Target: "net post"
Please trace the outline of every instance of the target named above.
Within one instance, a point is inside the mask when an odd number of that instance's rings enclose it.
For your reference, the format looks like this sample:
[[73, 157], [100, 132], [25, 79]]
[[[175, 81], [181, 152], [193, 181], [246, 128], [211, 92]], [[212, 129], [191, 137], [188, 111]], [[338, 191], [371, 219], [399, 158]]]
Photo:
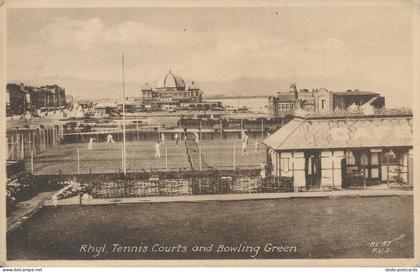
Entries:
[[168, 160], [167, 147], [165, 147], [165, 167], [166, 173], [168, 170]]
[[234, 144], [233, 149], [233, 170], [235, 170], [236, 166], [236, 149]]
[[31, 173], [33, 176], [34, 172], [34, 154], [32, 150], [31, 152]]
[[264, 121], [265, 120], [261, 119], [261, 133], [262, 141], [264, 138]]
[[77, 149], [77, 173], [80, 174], [80, 151], [81, 150]]
[[223, 140], [223, 128], [222, 119], [220, 119], [220, 139]]
[[199, 156], [199, 168], [200, 172], [202, 169], [202, 165], [201, 150], [201, 146], [198, 146]]

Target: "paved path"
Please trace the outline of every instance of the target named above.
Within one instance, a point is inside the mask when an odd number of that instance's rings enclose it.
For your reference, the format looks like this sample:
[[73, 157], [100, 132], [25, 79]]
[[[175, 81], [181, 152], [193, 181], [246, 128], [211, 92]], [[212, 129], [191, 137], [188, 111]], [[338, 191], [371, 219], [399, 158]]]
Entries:
[[[267, 193], [233, 194], [203, 195], [162, 196], [146, 197], [124, 198], [114, 198], [98, 199], [84, 200], [83, 205], [96, 205], [117, 204], [142, 203], [146, 202], [150, 203], [157, 202], [192, 202], [215, 201], [236, 201], [247, 200], [270, 199], [304, 198], [314, 198], [325, 197], [329, 198], [348, 197], [396, 196], [401, 195], [413, 195], [413, 191], [405, 190], [380, 189], [376, 190], [347, 190], [323, 192], [302, 192], [280, 193]], [[67, 199], [59, 200], [56, 205], [79, 205], [79, 197], [74, 197]], [[47, 201], [45, 205], [53, 205], [52, 201]]]
[[52, 197], [57, 191], [53, 191], [49, 192], [44, 192], [40, 193], [34, 197], [26, 201], [17, 203], [16, 208], [12, 211], [10, 216], [7, 219], [7, 232], [14, 230], [18, 227], [31, 216], [39, 209], [43, 207], [45, 200], [53, 198]]

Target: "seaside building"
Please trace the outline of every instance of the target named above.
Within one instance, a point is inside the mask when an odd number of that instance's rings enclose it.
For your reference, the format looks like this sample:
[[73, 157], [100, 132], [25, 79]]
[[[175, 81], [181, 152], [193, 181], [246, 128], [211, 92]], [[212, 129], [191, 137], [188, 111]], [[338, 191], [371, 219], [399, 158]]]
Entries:
[[109, 102], [106, 102], [102, 103], [97, 103], [94, 107], [94, 112], [96, 117], [109, 117], [113, 115], [117, 115], [118, 113], [118, 106], [114, 103]]
[[34, 113], [39, 110], [52, 110], [61, 109], [66, 106], [66, 100], [65, 89], [57, 85], [47, 85], [39, 87], [29, 86], [22, 84], [9, 83], [6, 87], [6, 103], [7, 115], [19, 115], [23, 114], [27, 111]]
[[283, 117], [287, 115], [292, 115], [294, 112], [296, 104], [297, 98], [296, 93], [287, 93], [283, 92], [283, 93], [279, 92], [276, 96], [271, 96], [269, 97], [268, 106], [269, 111], [271, 115], [276, 117], [279, 116]]
[[295, 84], [291, 84], [289, 92], [279, 92], [275, 95], [268, 98], [268, 106], [270, 115], [276, 117], [283, 117], [287, 115], [292, 115], [297, 111], [321, 113], [331, 113], [335, 111], [345, 111], [351, 106], [366, 107], [371, 106], [377, 109], [385, 107], [385, 99], [379, 93], [355, 90], [348, 90], [344, 92], [331, 92], [324, 88], [310, 90], [306, 89], [297, 90], [296, 85]]
[[193, 82], [187, 87], [184, 81], [180, 76], [176, 75], [170, 71], [158, 80], [154, 88], [147, 83], [142, 88], [142, 103], [145, 108], [154, 109], [160, 109], [164, 105], [174, 105], [178, 106], [182, 103], [202, 103], [202, 93], [198, 85]]
[[356, 114], [326, 115], [309, 115], [305, 117], [296, 117], [264, 141], [269, 150], [267, 159], [268, 166], [273, 176], [278, 177], [293, 177], [295, 188], [346, 187], [359, 183], [370, 185], [383, 183], [396, 182], [413, 186], [413, 126], [412, 113], [408, 111], [401, 111], [389, 112], [381, 110], [372, 115]]
[[27, 92], [23, 89], [21, 85], [17, 84], [7, 84], [6, 89], [6, 113], [8, 116], [13, 115], [21, 115], [25, 113], [28, 107], [27, 102], [28, 100], [26, 96]]

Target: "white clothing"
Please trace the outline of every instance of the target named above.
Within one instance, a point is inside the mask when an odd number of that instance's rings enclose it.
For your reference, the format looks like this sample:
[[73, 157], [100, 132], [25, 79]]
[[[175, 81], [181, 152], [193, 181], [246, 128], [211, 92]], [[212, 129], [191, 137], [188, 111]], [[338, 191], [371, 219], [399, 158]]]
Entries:
[[266, 177], [266, 173], [265, 168], [263, 168], [260, 173], [260, 177], [263, 179], [267, 178]]
[[106, 144], [110, 143], [114, 143], [113, 137], [110, 133], [107, 137], [107, 141]]
[[88, 150], [92, 150], [93, 146], [93, 144], [94, 138], [90, 138], [89, 141], [88, 146]]
[[160, 156], [160, 145], [161, 144], [157, 143], [155, 145], [155, 158], [160, 158], [161, 154]]
[[194, 139], [197, 144], [199, 141], [199, 136], [197, 132], [194, 132]]
[[242, 155], [246, 152], [247, 144], [245, 141], [242, 143]]

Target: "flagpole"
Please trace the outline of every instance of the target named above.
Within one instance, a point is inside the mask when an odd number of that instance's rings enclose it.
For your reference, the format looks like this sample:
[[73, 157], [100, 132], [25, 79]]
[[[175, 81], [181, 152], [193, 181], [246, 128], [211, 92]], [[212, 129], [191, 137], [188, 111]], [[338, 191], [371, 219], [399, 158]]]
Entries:
[[126, 174], [126, 144], [125, 117], [125, 86], [124, 67], [124, 53], [122, 56], [122, 74], [123, 82], [122, 80], [123, 94], [123, 120], [122, 118], [123, 122], [123, 172], [125, 176]]

